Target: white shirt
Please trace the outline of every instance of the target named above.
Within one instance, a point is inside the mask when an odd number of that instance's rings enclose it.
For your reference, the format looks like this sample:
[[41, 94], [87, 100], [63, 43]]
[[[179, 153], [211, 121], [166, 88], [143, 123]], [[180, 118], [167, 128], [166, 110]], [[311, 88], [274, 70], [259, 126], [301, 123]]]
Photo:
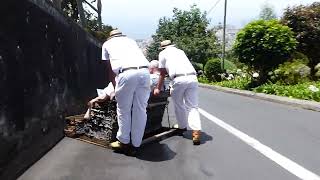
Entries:
[[112, 92], [116, 91], [115, 90], [113, 85], [111, 81], [106, 88], [102, 89], [97, 89], [97, 93], [99, 97], [104, 97], [106, 95], [110, 96]]
[[102, 60], [110, 60], [111, 66], [115, 74], [118, 74], [120, 69], [129, 67], [148, 66], [149, 64], [148, 60], [147, 60], [143, 54], [142, 50], [138, 47], [137, 43], [133, 40], [124, 36], [120, 36], [122, 37], [114, 37], [105, 42], [102, 47]]
[[167, 48], [160, 52], [159, 57], [159, 68], [166, 68], [167, 71], [170, 77], [171, 78], [172, 78], [177, 74], [182, 74], [196, 72], [190, 61], [184, 52], [185, 51], [180, 50], [172, 45], [167, 47], [165, 47]]

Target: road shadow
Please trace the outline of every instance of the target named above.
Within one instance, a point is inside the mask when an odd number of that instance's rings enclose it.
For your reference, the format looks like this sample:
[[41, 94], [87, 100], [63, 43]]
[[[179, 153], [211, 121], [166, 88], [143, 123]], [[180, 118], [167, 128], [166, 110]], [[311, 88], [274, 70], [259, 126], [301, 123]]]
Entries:
[[155, 162], [167, 161], [173, 159], [176, 155], [176, 153], [175, 152], [171, 150], [167, 144], [162, 144], [159, 142], [153, 142], [155, 143], [151, 143], [146, 146], [141, 147], [138, 154], [137, 154], [136, 158], [141, 160]]
[[[213, 139], [213, 137], [205, 132], [202, 131], [201, 134], [201, 144], [205, 144], [206, 142], [214, 140]], [[189, 131], [184, 132], [182, 136], [187, 139], [192, 140], [192, 130], [187, 130]]]

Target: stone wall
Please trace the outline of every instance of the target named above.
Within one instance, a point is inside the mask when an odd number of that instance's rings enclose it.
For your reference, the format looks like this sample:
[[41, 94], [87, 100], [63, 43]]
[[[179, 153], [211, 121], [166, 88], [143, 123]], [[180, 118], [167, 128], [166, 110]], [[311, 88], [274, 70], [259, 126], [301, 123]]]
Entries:
[[78, 25], [54, 8], [48, 0], [2, 0], [0, 8], [0, 125], [0, 179], [14, 179], [33, 163], [39, 159], [63, 137], [64, 117], [71, 115], [83, 113], [85, 109], [85, 103], [96, 94], [96, 88], [103, 88], [106, 84], [107, 75], [105, 71], [106, 67], [101, 58], [101, 45]]

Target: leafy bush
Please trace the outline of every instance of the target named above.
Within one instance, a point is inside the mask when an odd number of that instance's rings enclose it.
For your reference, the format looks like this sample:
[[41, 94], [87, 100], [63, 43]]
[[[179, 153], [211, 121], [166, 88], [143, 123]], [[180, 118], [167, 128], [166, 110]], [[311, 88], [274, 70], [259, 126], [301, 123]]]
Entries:
[[301, 99], [308, 100], [312, 100], [320, 102], [320, 90], [319, 92], [320, 86], [320, 82], [305, 82], [307, 83], [302, 83], [294, 85], [288, 85], [270, 84], [266, 84], [258, 87], [253, 90], [257, 92], [282, 96], [286, 96], [288, 97]]
[[248, 78], [238, 78], [231, 80], [227, 80], [219, 82], [214, 83], [212, 84], [217, 85], [219, 86], [231, 88], [238, 89], [246, 90], [247, 89], [249, 84], [252, 81]]
[[203, 70], [203, 65], [199, 63], [193, 62], [191, 62], [195, 70], [198, 72], [199, 70]]
[[291, 62], [286, 62], [280, 65], [279, 66], [277, 69], [270, 73], [272, 82], [275, 82], [286, 85], [292, 85], [305, 82], [311, 80], [309, 79], [311, 68], [308, 67], [303, 60], [294, 60]]
[[309, 59], [308, 56], [307, 56], [304, 54], [300, 52], [295, 52], [291, 54], [291, 58], [290, 59], [291, 61], [296, 60], [298, 60], [307, 65], [309, 63]]
[[220, 81], [221, 79], [220, 75], [218, 74], [221, 74], [223, 72], [221, 68], [221, 64], [220, 59], [212, 59], [210, 60], [209, 60], [206, 64], [204, 68], [206, 77], [209, 79], [207, 80], [214, 81]]
[[282, 25], [276, 20], [271, 20], [267, 21], [263, 20], [258, 20], [250, 23], [238, 33], [234, 47], [234, 52], [238, 57], [240, 62], [244, 63], [250, 67], [253, 67], [255, 71], [259, 72], [261, 76], [259, 77], [261, 82], [266, 81], [267, 73], [268, 72], [282, 63], [286, 60], [296, 47], [297, 43], [292, 32], [289, 27]]
[[199, 83], [210, 84], [210, 81], [204, 76], [198, 76], [198, 81]]
[[316, 77], [320, 78], [320, 63], [319, 63], [314, 67], [316, 68], [314, 68], [316, 73], [315, 74]]
[[233, 72], [237, 70], [237, 67], [232, 61], [226, 60], [224, 62], [224, 67], [227, 71], [228, 72]]
[[299, 43], [298, 45], [298, 49], [308, 56], [310, 60], [309, 66], [313, 68], [316, 64], [320, 63], [320, 48], [319, 44], [320, 40], [320, 2], [315, 2], [309, 5], [301, 5], [292, 7], [288, 7], [285, 11], [281, 21], [284, 24], [290, 27], [295, 34], [296, 38]]

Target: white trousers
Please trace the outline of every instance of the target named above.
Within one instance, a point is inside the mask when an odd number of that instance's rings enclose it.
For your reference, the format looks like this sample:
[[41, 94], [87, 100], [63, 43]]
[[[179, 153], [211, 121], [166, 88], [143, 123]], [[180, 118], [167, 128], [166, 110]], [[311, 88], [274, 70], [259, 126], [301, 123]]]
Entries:
[[148, 104], [148, 100], [150, 95], [150, 75], [147, 69], [141, 69], [137, 70], [128, 70], [121, 73], [116, 77], [115, 97], [117, 101], [117, 112], [119, 129], [117, 133], [117, 139], [121, 142], [126, 144], [130, 143], [130, 133], [131, 135], [131, 142], [133, 146], [138, 147], [141, 145], [142, 139], [143, 137], [147, 119], [146, 109]]
[[187, 128], [193, 130], [201, 130], [201, 124], [200, 117], [198, 109], [198, 84], [197, 77], [193, 75], [191, 76], [184, 76], [178, 77], [173, 80], [172, 91], [171, 95], [174, 105], [176, 118], [179, 126], [179, 128]]

